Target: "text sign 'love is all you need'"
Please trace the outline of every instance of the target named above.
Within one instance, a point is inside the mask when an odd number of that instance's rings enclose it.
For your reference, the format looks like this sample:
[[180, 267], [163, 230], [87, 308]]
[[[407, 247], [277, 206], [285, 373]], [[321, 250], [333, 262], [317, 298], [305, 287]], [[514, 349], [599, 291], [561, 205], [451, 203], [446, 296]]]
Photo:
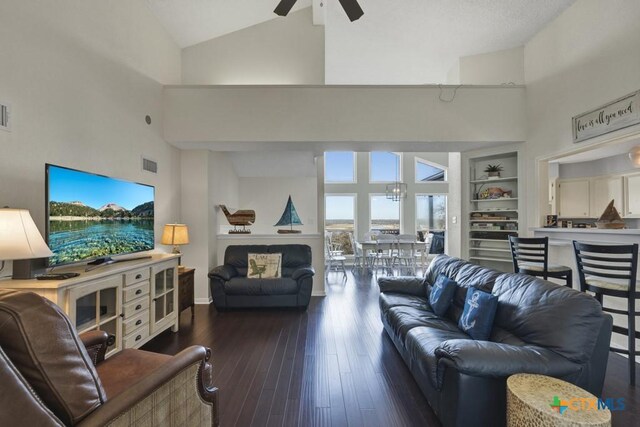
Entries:
[[576, 143], [620, 129], [640, 123], [640, 91], [636, 91], [603, 106], [572, 118], [573, 130], [573, 142]]

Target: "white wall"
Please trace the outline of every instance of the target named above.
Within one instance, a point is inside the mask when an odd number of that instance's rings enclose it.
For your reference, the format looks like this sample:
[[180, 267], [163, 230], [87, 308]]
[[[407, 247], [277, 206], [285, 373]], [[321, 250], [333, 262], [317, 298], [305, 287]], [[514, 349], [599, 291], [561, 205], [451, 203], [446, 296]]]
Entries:
[[569, 163], [559, 165], [559, 178], [564, 179], [600, 176], [639, 172], [633, 167], [627, 153], [614, 156], [602, 158], [595, 160], [583, 162]]
[[[525, 47], [525, 78], [527, 86], [527, 106], [528, 136], [526, 146], [525, 189], [526, 201], [531, 208], [527, 210], [528, 227], [542, 225], [542, 216], [548, 212], [548, 188], [546, 163], [542, 165], [538, 175], [536, 158], [545, 158], [570, 151], [574, 149], [640, 131], [640, 126], [625, 129], [578, 144], [572, 144], [571, 117], [599, 106], [640, 88], [640, 2], [633, 0], [612, 0], [605, 2], [597, 0], [582, 0], [576, 2], [552, 23], [534, 37]], [[626, 346], [626, 338], [614, 333], [613, 340], [615, 345]], [[624, 324], [623, 319], [617, 318], [615, 324]]]
[[606, 2], [595, 0], [583, 0], [576, 2], [525, 46], [525, 76], [527, 87], [527, 112], [528, 126], [526, 176], [526, 194], [531, 207], [528, 217], [528, 226], [539, 226], [548, 207], [546, 174], [542, 174], [538, 182], [536, 175], [536, 158], [551, 156], [620, 135], [639, 131], [638, 127], [621, 130], [603, 137], [577, 144], [572, 144], [571, 117], [599, 106], [640, 88], [640, 24], [640, 2], [632, 0], [614, 0]]
[[181, 155], [181, 196], [182, 214], [181, 221], [189, 226], [190, 236], [190, 244], [182, 247], [183, 256], [182, 264], [196, 269], [195, 278], [195, 297], [197, 303], [208, 303], [210, 299], [208, 272], [217, 265], [217, 242], [218, 224], [225, 219], [218, 206], [222, 204], [233, 206], [238, 205], [238, 181], [227, 153], [212, 152], [207, 150], [182, 150]]
[[240, 198], [239, 207], [243, 209], [254, 209], [256, 213], [256, 221], [251, 228], [253, 234], [275, 234], [279, 228], [287, 229], [290, 227], [274, 227], [275, 223], [279, 220], [284, 210], [289, 195], [291, 195], [293, 203], [302, 222], [303, 226], [294, 226], [293, 228], [309, 234], [317, 233], [317, 177], [295, 177], [240, 178], [239, 192]]
[[292, 142], [291, 146], [298, 150], [311, 150], [316, 142], [337, 143], [343, 146], [372, 142], [401, 144], [408, 141], [424, 147], [426, 141], [431, 143], [428, 151], [435, 151], [433, 147], [439, 146], [441, 151], [459, 151], [454, 147], [473, 142], [487, 143], [523, 141], [526, 133], [524, 111], [525, 91], [523, 87], [463, 87], [454, 92], [454, 88], [442, 88], [431, 86], [362, 86], [292, 87], [260, 86], [211, 86], [207, 87], [165, 87], [165, 138], [171, 142], [193, 148], [213, 142], [227, 151], [240, 151], [244, 143], [253, 143], [254, 150], [273, 142]]
[[[143, 5], [133, 2], [65, 1], [47, 2], [28, 2], [17, 0], [3, 0], [0, 4], [0, 99], [12, 104], [12, 132], [0, 132], [0, 206], [24, 207], [30, 210], [39, 228], [44, 231], [45, 211], [45, 163], [51, 163], [156, 186], [156, 243], [160, 240], [162, 225], [180, 217], [179, 179], [180, 173], [178, 150], [165, 143], [162, 136], [162, 86], [153, 79], [175, 81], [170, 64], [179, 64], [179, 52]], [[140, 170], [142, 154], [158, 161], [159, 173], [155, 175]], [[144, 120], [148, 113], [154, 119], [149, 127]], [[147, 71], [153, 78], [143, 75], [139, 71]]]
[[459, 63], [459, 84], [487, 85], [512, 84], [524, 84], [524, 48], [521, 46], [515, 48], [476, 55], [461, 57]]
[[285, 18], [278, 18], [189, 47], [182, 50], [182, 84], [188, 84], [324, 84], [324, 27], [312, 25], [311, 7], [290, 14]]

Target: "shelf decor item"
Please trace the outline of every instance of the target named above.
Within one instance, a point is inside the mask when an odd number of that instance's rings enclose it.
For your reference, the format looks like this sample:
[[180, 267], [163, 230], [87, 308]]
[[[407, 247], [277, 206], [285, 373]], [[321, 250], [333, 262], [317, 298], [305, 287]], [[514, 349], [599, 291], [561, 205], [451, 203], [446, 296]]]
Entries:
[[494, 165], [488, 164], [484, 170], [488, 175], [488, 179], [495, 179], [500, 178], [500, 172], [504, 170], [503, 166], [498, 163]]
[[625, 223], [620, 216], [617, 210], [614, 205], [614, 200], [611, 200], [605, 210], [596, 223], [596, 227], [602, 229], [621, 229], [625, 227]]
[[295, 230], [291, 227], [294, 225], [303, 225], [292, 202], [291, 196], [289, 194], [288, 200], [283, 213], [279, 221], [273, 226], [290, 226], [290, 229], [278, 229], [278, 234], [290, 234], [301, 233], [301, 230]]
[[[225, 215], [229, 224], [234, 226], [233, 230], [229, 230], [228, 234], [251, 234], [251, 231], [245, 227], [252, 225], [255, 221], [255, 210], [237, 210], [232, 215], [225, 205], [219, 205], [219, 206]], [[242, 227], [240, 229], [237, 227]]]

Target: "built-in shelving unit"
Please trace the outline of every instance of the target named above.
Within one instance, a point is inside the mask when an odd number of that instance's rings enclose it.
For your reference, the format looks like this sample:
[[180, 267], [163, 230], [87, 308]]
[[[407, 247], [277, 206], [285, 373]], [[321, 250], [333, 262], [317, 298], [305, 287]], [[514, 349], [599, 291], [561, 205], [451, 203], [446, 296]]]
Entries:
[[[469, 206], [467, 222], [467, 237], [468, 257], [469, 261], [492, 268], [507, 271], [511, 270], [511, 259], [508, 241], [508, 236], [513, 235], [517, 236], [519, 229], [518, 170], [518, 152], [512, 152], [489, 156], [469, 158]], [[500, 164], [503, 169], [500, 177], [489, 177], [484, 168], [490, 165]]]

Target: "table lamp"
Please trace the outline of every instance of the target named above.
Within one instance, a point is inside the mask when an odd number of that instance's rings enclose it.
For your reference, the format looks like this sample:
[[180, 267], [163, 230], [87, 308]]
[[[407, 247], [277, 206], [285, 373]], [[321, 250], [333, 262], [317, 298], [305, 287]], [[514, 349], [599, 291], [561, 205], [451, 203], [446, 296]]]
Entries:
[[188, 229], [187, 225], [183, 224], [166, 224], [164, 227], [161, 243], [165, 245], [172, 245], [173, 247], [172, 253], [177, 254], [181, 254], [179, 246], [189, 244], [189, 240]]
[[35, 224], [28, 210], [22, 209], [12, 209], [4, 208], [0, 210], [0, 260], [4, 266], [4, 261], [9, 260], [13, 260], [13, 279], [33, 279], [36, 268], [44, 269], [45, 265], [44, 260], [37, 260], [54, 255], [45, 242]]

